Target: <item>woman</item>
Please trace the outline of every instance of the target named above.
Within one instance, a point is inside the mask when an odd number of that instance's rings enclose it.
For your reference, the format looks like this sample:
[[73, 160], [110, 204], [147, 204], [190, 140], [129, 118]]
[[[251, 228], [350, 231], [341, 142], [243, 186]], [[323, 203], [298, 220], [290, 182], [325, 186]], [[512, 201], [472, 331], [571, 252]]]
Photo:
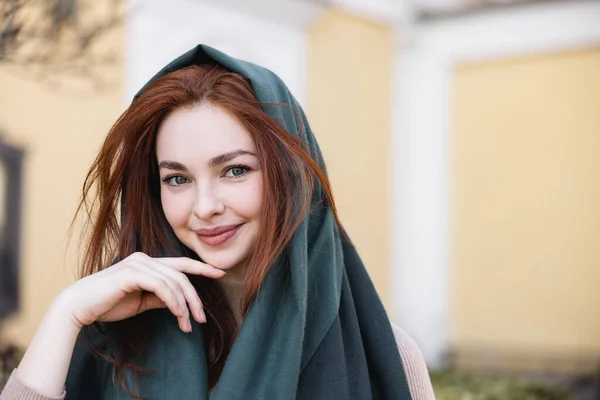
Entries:
[[93, 212], [90, 235], [83, 264], [83, 278], [64, 290], [51, 305], [22, 361], [3, 392], [2, 400], [63, 398], [72, 399], [116, 398], [188, 399], [432, 399], [433, 393], [424, 363], [416, 346], [399, 329], [393, 329], [358, 255], [339, 225], [319, 148], [298, 104], [278, 77], [266, 69], [230, 57], [207, 46], [199, 46], [169, 64], [143, 88], [111, 130], [86, 180], [82, 205]]

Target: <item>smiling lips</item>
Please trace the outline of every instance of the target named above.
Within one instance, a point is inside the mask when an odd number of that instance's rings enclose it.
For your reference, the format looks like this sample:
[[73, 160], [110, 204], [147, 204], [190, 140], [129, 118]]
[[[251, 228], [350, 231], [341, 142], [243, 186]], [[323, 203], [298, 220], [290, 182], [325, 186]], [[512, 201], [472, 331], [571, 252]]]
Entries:
[[195, 231], [197, 235], [201, 242], [210, 246], [218, 246], [223, 244], [235, 235], [239, 229], [243, 224], [232, 225], [222, 226], [211, 229], [202, 229]]

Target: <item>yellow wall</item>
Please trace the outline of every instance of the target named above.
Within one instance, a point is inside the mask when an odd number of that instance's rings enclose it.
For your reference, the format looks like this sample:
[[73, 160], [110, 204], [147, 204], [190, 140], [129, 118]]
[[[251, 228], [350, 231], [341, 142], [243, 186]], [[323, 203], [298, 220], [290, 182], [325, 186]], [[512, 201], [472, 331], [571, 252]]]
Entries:
[[528, 363], [551, 368], [563, 366], [578, 368], [584, 364], [549, 361], [548, 356], [563, 359], [592, 356], [600, 351], [600, 319], [597, 314], [600, 303], [600, 71], [600, 48], [543, 56], [466, 66], [457, 69], [454, 74], [453, 181], [452, 342], [458, 354], [484, 363], [505, 361], [522, 365]]
[[[72, 258], [65, 251], [68, 227], [77, 205], [85, 175], [104, 136], [123, 108], [121, 63], [100, 70], [106, 84], [103, 92], [97, 93], [89, 90], [78, 81], [62, 77], [60, 87], [48, 88], [48, 82], [17, 68], [5, 67], [0, 68], [0, 129], [6, 141], [22, 146], [25, 150], [23, 207], [21, 294], [21, 312], [8, 321], [2, 329], [3, 336], [17, 344], [27, 345], [49, 304], [64, 286], [74, 278], [73, 264], [67, 265]], [[106, 45], [118, 50], [122, 48], [123, 32], [119, 30], [106, 39]]]
[[328, 169], [341, 220], [358, 250], [384, 302], [388, 294], [388, 234], [389, 226], [388, 201], [388, 184], [389, 106], [392, 56], [392, 35], [388, 28], [335, 10], [329, 10], [309, 29], [308, 46], [308, 57], [307, 110], [311, 125], [321, 146]]

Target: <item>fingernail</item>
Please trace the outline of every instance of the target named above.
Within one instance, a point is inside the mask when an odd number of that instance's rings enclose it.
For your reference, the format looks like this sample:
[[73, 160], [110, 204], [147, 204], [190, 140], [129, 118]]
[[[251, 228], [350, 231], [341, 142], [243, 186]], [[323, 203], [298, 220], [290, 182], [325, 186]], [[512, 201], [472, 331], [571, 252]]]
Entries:
[[188, 320], [187, 323], [189, 333], [193, 332], [192, 331], [192, 325], [190, 320]]
[[206, 316], [203, 310], [200, 310], [200, 320], [202, 323], [206, 323]]

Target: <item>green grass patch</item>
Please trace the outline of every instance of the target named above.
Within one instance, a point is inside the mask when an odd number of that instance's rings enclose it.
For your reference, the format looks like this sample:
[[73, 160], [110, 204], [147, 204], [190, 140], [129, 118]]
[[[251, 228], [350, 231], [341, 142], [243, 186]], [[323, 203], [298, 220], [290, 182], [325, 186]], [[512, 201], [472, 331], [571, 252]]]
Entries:
[[431, 377], [437, 400], [565, 400], [570, 398], [566, 391], [546, 385], [528, 380], [516, 378], [493, 377], [482, 374], [451, 371], [431, 372]]

